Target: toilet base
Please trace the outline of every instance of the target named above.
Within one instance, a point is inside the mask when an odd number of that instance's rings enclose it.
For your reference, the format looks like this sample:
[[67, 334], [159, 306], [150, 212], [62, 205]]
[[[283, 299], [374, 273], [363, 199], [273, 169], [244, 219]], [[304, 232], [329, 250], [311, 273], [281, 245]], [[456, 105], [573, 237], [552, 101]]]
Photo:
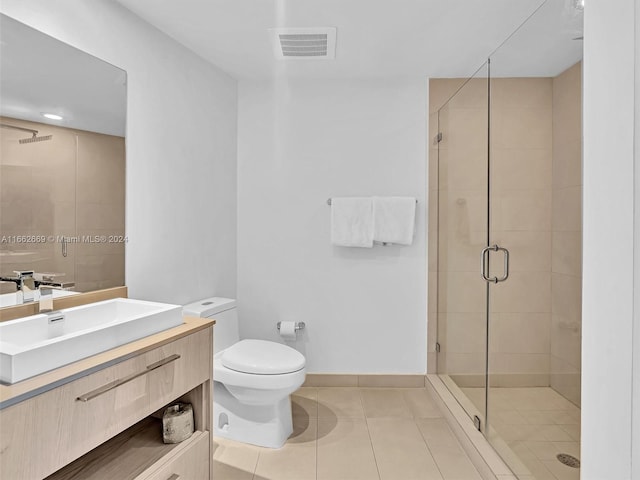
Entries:
[[213, 404], [214, 424], [214, 435], [241, 442], [269, 448], [281, 448], [293, 431], [291, 405], [290, 399], [288, 395], [274, 404], [266, 405], [248, 405], [241, 403], [227, 390], [223, 384], [214, 381], [214, 400]]

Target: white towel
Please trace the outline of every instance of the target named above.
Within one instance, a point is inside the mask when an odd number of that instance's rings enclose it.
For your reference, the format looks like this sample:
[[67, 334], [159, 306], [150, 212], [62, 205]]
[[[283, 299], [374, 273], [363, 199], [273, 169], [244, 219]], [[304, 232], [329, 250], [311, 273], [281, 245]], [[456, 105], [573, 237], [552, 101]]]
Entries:
[[352, 197], [348, 198], [345, 197], [341, 198], [333, 198], [331, 204], [331, 241], [334, 245], [354, 247], [366, 247], [371, 248], [373, 245], [373, 217], [372, 198], [366, 198]]
[[380, 242], [407, 245], [411, 245], [413, 241], [415, 222], [416, 199], [412, 197], [373, 197], [374, 240]]

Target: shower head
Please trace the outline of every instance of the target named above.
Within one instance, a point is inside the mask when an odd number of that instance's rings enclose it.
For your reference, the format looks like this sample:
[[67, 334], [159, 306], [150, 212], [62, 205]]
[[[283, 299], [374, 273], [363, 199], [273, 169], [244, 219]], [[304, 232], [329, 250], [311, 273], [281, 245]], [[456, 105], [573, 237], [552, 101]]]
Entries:
[[31, 138], [21, 139], [19, 139], [19, 143], [22, 144], [32, 143], [37, 142], [50, 140], [52, 139], [52, 135], [41, 136], [37, 136], [37, 132], [35, 132]]
[[0, 127], [5, 128], [13, 129], [27, 132], [32, 133], [32, 137], [25, 139], [19, 139], [19, 144], [24, 144], [37, 142], [51, 140], [53, 135], [38, 136], [38, 131], [36, 130], [19, 127], [7, 124], [0, 123]]

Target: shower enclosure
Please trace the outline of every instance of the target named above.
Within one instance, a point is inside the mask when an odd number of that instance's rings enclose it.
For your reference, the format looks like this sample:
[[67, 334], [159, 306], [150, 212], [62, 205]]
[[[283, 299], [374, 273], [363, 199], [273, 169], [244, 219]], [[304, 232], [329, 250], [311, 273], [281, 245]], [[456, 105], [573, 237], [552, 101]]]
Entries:
[[[437, 372], [473, 421], [517, 476], [522, 478], [553, 479], [578, 478], [580, 417], [581, 263], [581, 47], [579, 26], [580, 12], [561, 0], [548, 0], [468, 79], [431, 79], [430, 90], [432, 136], [430, 200], [434, 202], [431, 243], [434, 260], [431, 265], [437, 317]], [[557, 34], [549, 34], [549, 18], [557, 19]], [[541, 38], [536, 49], [530, 47], [532, 38]]]

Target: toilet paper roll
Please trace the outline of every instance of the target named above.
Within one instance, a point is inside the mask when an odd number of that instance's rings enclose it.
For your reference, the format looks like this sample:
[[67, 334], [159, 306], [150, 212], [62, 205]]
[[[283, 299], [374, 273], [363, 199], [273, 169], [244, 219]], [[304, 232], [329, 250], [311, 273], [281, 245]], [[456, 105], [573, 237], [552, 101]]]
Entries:
[[296, 326], [295, 322], [287, 321], [283, 321], [280, 325], [280, 336], [286, 340], [296, 340], [296, 332], [295, 328]]
[[179, 443], [190, 437], [194, 431], [194, 420], [192, 404], [178, 403], [165, 409], [163, 416], [163, 442], [169, 444]]

